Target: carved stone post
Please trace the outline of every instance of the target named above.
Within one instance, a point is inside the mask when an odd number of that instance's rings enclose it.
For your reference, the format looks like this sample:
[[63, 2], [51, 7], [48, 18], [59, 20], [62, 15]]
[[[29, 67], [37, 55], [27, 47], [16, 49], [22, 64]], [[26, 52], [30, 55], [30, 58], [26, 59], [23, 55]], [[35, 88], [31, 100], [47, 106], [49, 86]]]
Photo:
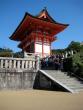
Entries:
[[12, 60], [9, 60], [9, 68], [12, 68]]
[[27, 70], [28, 66], [28, 61], [25, 61], [25, 67]]
[[17, 68], [20, 69], [20, 60], [18, 60], [17, 63]]
[[24, 65], [25, 61], [22, 61], [22, 69], [24, 69]]
[[8, 68], [8, 60], [5, 60], [5, 68]]
[[65, 58], [67, 58], [68, 54], [66, 51]]
[[33, 68], [32, 67], [32, 61], [30, 59], [29, 64], [29, 69]]
[[14, 60], [14, 64], [13, 68], [16, 68], [16, 60]]
[[38, 71], [40, 68], [40, 57], [38, 56], [37, 55], [35, 61], [36, 59], [36, 70]]
[[35, 70], [35, 61], [32, 61], [32, 66]]
[[3, 60], [1, 60], [1, 68], [3, 68]]

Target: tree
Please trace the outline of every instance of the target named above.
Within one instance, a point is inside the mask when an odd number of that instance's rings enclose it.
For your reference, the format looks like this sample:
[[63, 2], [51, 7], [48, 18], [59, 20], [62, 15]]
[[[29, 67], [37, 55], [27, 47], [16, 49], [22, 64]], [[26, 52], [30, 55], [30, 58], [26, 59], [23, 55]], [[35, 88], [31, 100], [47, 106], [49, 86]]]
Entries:
[[68, 46], [66, 49], [62, 49], [52, 50], [52, 53], [58, 54], [56, 53], [60, 54], [61, 53], [66, 53], [64, 52], [73, 50], [74, 51], [74, 55], [69, 57], [65, 59], [64, 60], [64, 70], [70, 72], [72, 72], [78, 76], [83, 78], [83, 44], [79, 43], [81, 42], [76, 42], [72, 41]]
[[66, 51], [68, 51], [72, 50], [78, 52], [80, 51], [81, 47], [80, 42], [76, 42], [72, 41], [68, 46], [66, 49]]
[[65, 49], [52, 49], [52, 54], [61, 54], [65, 52]]
[[[69, 45], [66, 50], [71, 50], [76, 51], [75, 54], [70, 58], [72, 58], [72, 62], [71, 66], [72, 70], [73, 73], [80, 77], [83, 77], [83, 45], [79, 45], [81, 44], [78, 42], [76, 42], [72, 41]], [[69, 64], [68, 63], [68, 65], [69, 65]], [[70, 69], [70, 71], [71, 71], [71, 70]]]
[[11, 49], [7, 48], [0, 48], [0, 57], [12, 57], [13, 51]]
[[23, 58], [23, 52], [17, 52], [13, 54], [13, 57], [19, 58]]

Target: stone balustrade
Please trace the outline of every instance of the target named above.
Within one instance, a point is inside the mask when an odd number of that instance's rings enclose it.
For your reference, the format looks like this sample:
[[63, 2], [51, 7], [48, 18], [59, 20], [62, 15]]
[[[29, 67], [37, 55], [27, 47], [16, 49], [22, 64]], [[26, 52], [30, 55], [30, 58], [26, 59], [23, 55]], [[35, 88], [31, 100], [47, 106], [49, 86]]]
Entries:
[[40, 60], [36, 57], [20, 58], [16, 58], [8, 57], [0, 57], [0, 68], [4, 69], [3, 68], [9, 69], [7, 68], [11, 69], [15, 69], [19, 70], [24, 69], [22, 70], [27, 69], [25, 70], [30, 69], [34, 69], [38, 70], [39, 68], [39, 61], [37, 60]]

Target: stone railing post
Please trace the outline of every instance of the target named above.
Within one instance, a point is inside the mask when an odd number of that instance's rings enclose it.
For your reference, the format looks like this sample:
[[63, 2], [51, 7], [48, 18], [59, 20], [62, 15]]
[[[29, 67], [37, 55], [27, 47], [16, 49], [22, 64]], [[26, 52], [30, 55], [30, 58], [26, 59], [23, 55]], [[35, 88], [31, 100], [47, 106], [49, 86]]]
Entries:
[[35, 61], [32, 61], [32, 68], [35, 69]]
[[36, 64], [35, 64], [37, 72], [40, 68], [40, 57], [38, 56], [35, 57]]
[[3, 58], [1, 61], [1, 68], [3, 68]]
[[22, 69], [24, 69], [24, 65], [25, 61], [22, 60]]
[[65, 58], [69, 57], [68, 56], [68, 53], [66, 51]]
[[8, 68], [8, 60], [5, 60], [5, 68]]
[[30, 59], [29, 64], [29, 69], [33, 68], [32, 67], [32, 61]]
[[9, 60], [9, 68], [12, 68], [12, 60]]
[[18, 60], [17, 63], [17, 69], [20, 69], [20, 60]]
[[[4, 68], [15, 69], [24, 69], [22, 70], [27, 69], [34, 69], [32, 68], [37, 69], [39, 68], [39, 58], [38, 56], [35, 60], [35, 57], [30, 57], [32, 58], [28, 57], [30, 58], [13, 58], [9, 57], [11, 58], [7, 57], [9, 58], [5, 57], [0, 57], [0, 68]], [[35, 62], [36, 60], [36, 64], [35, 66]]]
[[16, 68], [16, 60], [14, 60], [13, 64], [13, 68]]
[[25, 67], [27, 70], [28, 66], [28, 61], [25, 61]]

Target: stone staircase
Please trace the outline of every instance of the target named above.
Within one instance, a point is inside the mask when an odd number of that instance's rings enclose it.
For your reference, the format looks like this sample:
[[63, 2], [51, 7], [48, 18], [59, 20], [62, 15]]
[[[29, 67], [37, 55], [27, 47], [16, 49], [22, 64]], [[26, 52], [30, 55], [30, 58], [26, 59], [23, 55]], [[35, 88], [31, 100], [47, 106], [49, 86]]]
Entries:
[[65, 72], [58, 71], [54, 70], [39, 70], [40, 72], [52, 80], [56, 83], [63, 87], [64, 88], [68, 91], [72, 93], [79, 92], [79, 91], [83, 91], [83, 82], [78, 80], [76, 77], [70, 76]]

